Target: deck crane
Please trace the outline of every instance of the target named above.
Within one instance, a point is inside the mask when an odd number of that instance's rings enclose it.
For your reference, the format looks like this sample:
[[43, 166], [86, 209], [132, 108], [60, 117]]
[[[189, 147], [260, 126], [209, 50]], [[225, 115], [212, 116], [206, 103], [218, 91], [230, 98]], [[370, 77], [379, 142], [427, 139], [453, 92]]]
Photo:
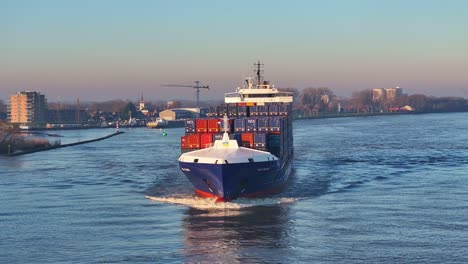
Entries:
[[204, 89], [209, 90], [209, 86], [207, 85], [200, 85], [202, 84], [198, 81], [195, 81], [195, 85], [183, 85], [171, 84], [163, 85], [161, 86], [172, 87], [188, 87], [196, 89], [197, 103], [197, 109], [199, 109], [199, 99], [200, 89]]

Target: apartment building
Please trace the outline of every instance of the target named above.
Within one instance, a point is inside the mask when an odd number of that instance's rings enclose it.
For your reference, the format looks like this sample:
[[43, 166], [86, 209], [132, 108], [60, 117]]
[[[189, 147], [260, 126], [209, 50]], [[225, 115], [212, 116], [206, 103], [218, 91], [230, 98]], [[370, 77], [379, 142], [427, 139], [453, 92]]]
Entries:
[[47, 113], [47, 102], [45, 96], [37, 92], [33, 91], [21, 91], [10, 97], [10, 103], [8, 106], [8, 120], [13, 124], [17, 124], [31, 126], [37, 126], [46, 123]]

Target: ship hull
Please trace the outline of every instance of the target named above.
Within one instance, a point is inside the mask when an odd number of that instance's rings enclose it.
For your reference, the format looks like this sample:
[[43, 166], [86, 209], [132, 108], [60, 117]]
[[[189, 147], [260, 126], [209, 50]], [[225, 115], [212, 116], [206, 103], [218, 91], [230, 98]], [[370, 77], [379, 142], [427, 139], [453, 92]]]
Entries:
[[221, 201], [227, 201], [242, 197], [259, 197], [278, 192], [282, 190], [286, 183], [292, 167], [292, 157], [283, 162], [279, 160], [260, 162], [245, 163], [225, 164], [207, 164], [188, 162], [179, 162], [180, 168], [193, 185], [197, 194], [206, 197], [217, 197]]

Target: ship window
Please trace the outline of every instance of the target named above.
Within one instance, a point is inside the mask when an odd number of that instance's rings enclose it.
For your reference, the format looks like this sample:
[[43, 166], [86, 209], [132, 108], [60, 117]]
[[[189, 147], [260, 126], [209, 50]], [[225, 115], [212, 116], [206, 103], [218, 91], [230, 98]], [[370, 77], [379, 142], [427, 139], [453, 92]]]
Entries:
[[229, 164], [227, 160], [224, 161], [226, 162], [224, 163]]
[[194, 159], [194, 161], [196, 164], [199, 160], [200, 159]]
[[250, 163], [254, 162], [253, 158], [248, 158], [248, 160]]
[[218, 162], [218, 160], [216, 160], [215, 163], [216, 165]]

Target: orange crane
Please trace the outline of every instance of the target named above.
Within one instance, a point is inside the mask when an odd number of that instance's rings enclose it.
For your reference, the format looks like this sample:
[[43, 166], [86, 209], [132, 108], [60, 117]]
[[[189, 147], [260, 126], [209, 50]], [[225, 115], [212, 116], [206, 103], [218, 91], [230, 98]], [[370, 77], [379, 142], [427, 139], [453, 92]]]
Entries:
[[171, 84], [163, 85], [161, 86], [174, 87], [188, 87], [196, 89], [197, 103], [197, 107], [199, 110], [199, 99], [200, 89], [204, 89], [209, 90], [209, 86], [207, 85], [200, 85], [202, 84], [198, 81], [195, 81], [195, 85], [183, 85]]

